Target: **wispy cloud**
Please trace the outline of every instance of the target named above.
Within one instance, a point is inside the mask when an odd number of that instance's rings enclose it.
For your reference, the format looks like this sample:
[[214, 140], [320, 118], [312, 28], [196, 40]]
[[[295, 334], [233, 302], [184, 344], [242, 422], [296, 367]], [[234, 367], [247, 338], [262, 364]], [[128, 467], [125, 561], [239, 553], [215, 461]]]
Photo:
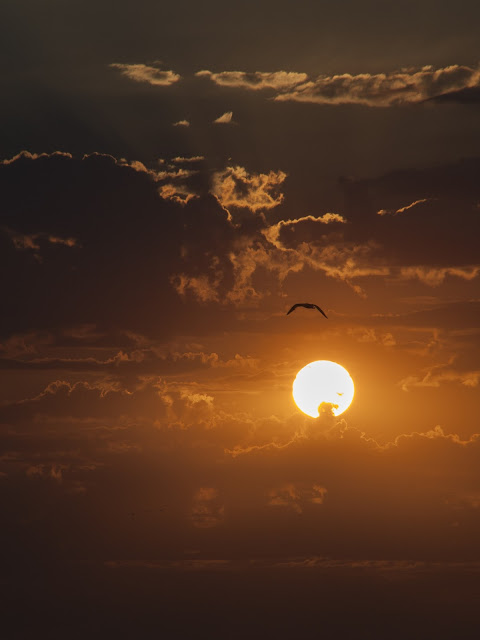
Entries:
[[480, 370], [464, 371], [459, 371], [454, 369], [448, 365], [436, 365], [424, 371], [419, 375], [411, 375], [404, 378], [398, 383], [403, 391], [408, 391], [413, 388], [423, 388], [428, 387], [433, 388], [437, 388], [445, 384], [459, 384], [469, 388], [473, 388], [478, 386], [480, 382]]
[[208, 70], [203, 70], [196, 73], [196, 76], [208, 78], [219, 86], [241, 88], [252, 90], [272, 89], [277, 90], [288, 90], [308, 80], [307, 74], [303, 73], [281, 71], [273, 72], [262, 72], [226, 71], [215, 73]]
[[204, 156], [193, 156], [189, 157], [177, 156], [172, 159], [173, 164], [174, 163], [182, 164], [185, 163], [193, 163], [200, 162], [204, 160], [205, 160]]
[[37, 251], [41, 249], [42, 244], [45, 248], [49, 245], [61, 245], [71, 248], [80, 246], [78, 242], [74, 237], [62, 237], [42, 232], [31, 234], [25, 234], [11, 229], [5, 228], [4, 230], [11, 240], [15, 248], [19, 250], [30, 250]]
[[268, 227], [264, 230], [262, 232], [267, 240], [278, 248], [282, 246], [279, 240], [282, 229], [294, 230], [297, 225], [301, 225], [304, 223], [311, 223], [325, 225], [333, 223], [347, 223], [346, 219], [340, 214], [330, 212], [316, 217], [311, 215], [289, 220], [281, 220], [277, 223]]
[[189, 189], [186, 185], [170, 183], [166, 183], [159, 188], [158, 192], [161, 198], [165, 200], [170, 200], [182, 205], [186, 205], [191, 200], [198, 197], [198, 195]]
[[382, 264], [376, 264], [372, 259], [372, 246], [365, 245], [341, 243], [318, 247], [303, 243], [294, 248], [257, 243], [242, 248], [242, 250], [229, 256], [233, 267], [234, 285], [227, 295], [226, 299], [236, 304], [241, 304], [248, 300], [257, 300], [262, 298], [264, 294], [256, 289], [253, 283], [255, 274], [259, 269], [263, 269], [275, 275], [280, 288], [289, 275], [309, 269], [313, 271], [322, 272], [328, 277], [345, 282], [359, 295], [364, 296], [362, 288], [352, 282], [356, 279], [369, 276], [384, 277], [390, 274], [390, 268]]
[[174, 125], [171, 126], [180, 127], [188, 127], [190, 126], [190, 122], [188, 120], [184, 119], [182, 120], [180, 120], [172, 124]]
[[421, 282], [430, 286], [437, 286], [443, 284], [447, 276], [457, 277], [467, 281], [475, 279], [480, 273], [480, 265], [473, 265], [462, 267], [436, 267], [420, 266], [404, 267], [400, 269], [400, 279], [407, 280], [417, 279]]
[[216, 526], [222, 522], [224, 517], [224, 507], [219, 498], [219, 491], [212, 487], [202, 487], [194, 494], [191, 515], [192, 521], [195, 527], [202, 528], [211, 528]]
[[32, 153], [27, 150], [23, 150], [14, 156], [8, 159], [0, 160], [0, 165], [9, 165], [19, 161], [20, 160], [37, 160], [43, 158], [56, 158], [54, 157], [71, 159], [73, 158], [72, 154], [60, 151], [56, 151], [51, 153]]
[[171, 280], [172, 285], [179, 295], [183, 297], [190, 291], [201, 303], [211, 302], [215, 302], [219, 300], [219, 287], [221, 283], [221, 273], [217, 272], [212, 275], [203, 274], [198, 276], [191, 276], [184, 274], [179, 274], [172, 277]]
[[267, 491], [267, 505], [273, 507], [282, 507], [293, 511], [299, 514], [302, 513], [307, 504], [321, 505], [324, 501], [327, 492], [326, 488], [318, 484], [306, 485], [292, 483], [288, 483]]
[[433, 200], [433, 198], [423, 198], [415, 201], [407, 205], [396, 210], [392, 209], [381, 209], [376, 213], [381, 216], [386, 215], [394, 215], [404, 213], [404, 212], [416, 207], [421, 204], [429, 202]]
[[181, 77], [180, 75], [170, 70], [163, 70], [155, 66], [150, 66], [143, 64], [130, 64], [112, 63], [109, 66], [118, 70], [125, 76], [134, 81], [146, 83], [156, 86], [169, 86], [179, 81]]

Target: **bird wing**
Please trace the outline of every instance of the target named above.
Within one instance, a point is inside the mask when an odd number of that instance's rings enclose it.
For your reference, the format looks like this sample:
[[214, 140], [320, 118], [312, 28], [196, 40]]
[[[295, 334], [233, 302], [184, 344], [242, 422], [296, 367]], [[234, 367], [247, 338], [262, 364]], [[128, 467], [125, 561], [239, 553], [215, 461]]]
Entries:
[[318, 305], [314, 305], [315, 308], [327, 319], [328, 319], [327, 315], [324, 312]]
[[298, 307], [303, 305], [296, 303], [298, 304], [294, 304], [287, 313], [286, 315], [288, 315]]

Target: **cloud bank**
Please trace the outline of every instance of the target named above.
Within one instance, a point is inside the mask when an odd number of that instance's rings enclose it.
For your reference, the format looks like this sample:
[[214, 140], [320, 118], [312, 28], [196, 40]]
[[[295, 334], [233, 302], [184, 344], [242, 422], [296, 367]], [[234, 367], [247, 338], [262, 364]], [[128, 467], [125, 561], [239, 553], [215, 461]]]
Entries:
[[333, 75], [322, 74], [315, 78], [308, 78], [307, 74], [281, 71], [273, 72], [258, 72], [225, 71], [216, 73], [206, 70], [197, 72], [197, 76], [208, 78], [220, 87], [231, 87], [252, 90], [270, 89], [277, 92], [273, 99], [277, 101], [289, 101], [330, 105], [354, 104], [372, 107], [392, 107], [419, 103], [451, 94], [454, 96], [462, 92], [477, 89], [480, 85], [480, 67], [454, 64], [443, 68], [435, 68], [429, 65], [418, 68], [409, 68], [377, 74], [365, 73], [353, 75], [348, 73]]

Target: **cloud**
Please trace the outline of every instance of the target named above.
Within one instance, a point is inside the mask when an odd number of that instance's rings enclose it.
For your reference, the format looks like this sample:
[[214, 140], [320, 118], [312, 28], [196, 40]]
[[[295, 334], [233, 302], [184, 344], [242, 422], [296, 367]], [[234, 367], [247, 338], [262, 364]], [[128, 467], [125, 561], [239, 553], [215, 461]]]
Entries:
[[180, 127], [190, 127], [190, 123], [188, 120], [184, 119], [182, 120], [177, 121], [171, 126]]
[[480, 87], [474, 86], [476, 87], [469, 87], [462, 89], [451, 91], [429, 99], [429, 101], [440, 104], [448, 103], [467, 104], [478, 104], [480, 101]]
[[435, 342], [439, 339], [438, 331], [443, 330], [452, 335], [458, 332], [458, 335], [475, 335], [478, 331], [478, 319], [480, 311], [480, 301], [476, 299], [459, 301], [447, 303], [443, 303], [438, 299], [431, 300], [429, 296], [421, 296], [418, 301], [406, 299], [405, 304], [415, 304], [418, 308], [412, 311], [405, 310], [401, 313], [376, 314], [375, 318], [382, 322], [392, 322], [399, 326], [431, 334]]
[[172, 166], [167, 169], [163, 168], [165, 164], [165, 159], [157, 159], [156, 164], [160, 165], [160, 169], [148, 167], [142, 162], [138, 160], [128, 160], [125, 158], [117, 158], [110, 154], [98, 152], [92, 152], [83, 156], [81, 160], [86, 161], [93, 159], [104, 160], [109, 161], [120, 167], [127, 167], [138, 173], [148, 175], [154, 181], [161, 181], [170, 178], [181, 178], [190, 176], [193, 173], [183, 169], [178, 169]]
[[391, 269], [394, 280], [417, 279], [430, 287], [440, 285], [452, 276], [468, 280], [476, 278], [479, 264], [477, 247], [473, 239], [480, 231], [480, 219], [476, 205], [480, 197], [480, 191], [477, 178], [480, 162], [478, 158], [468, 158], [451, 164], [392, 172], [378, 177], [364, 180], [343, 180], [342, 185], [345, 195], [345, 214], [350, 223], [345, 229], [346, 236], [352, 238], [368, 238], [378, 246], [377, 254], [382, 256]]
[[172, 277], [172, 283], [175, 289], [180, 296], [184, 297], [188, 291], [192, 292], [199, 301], [203, 303], [210, 302], [219, 301], [219, 288], [221, 281], [221, 274], [217, 273], [212, 278], [207, 275], [193, 276], [189, 276], [185, 274], [179, 274]]
[[281, 220], [277, 223], [269, 226], [265, 229], [262, 232], [267, 240], [278, 248], [284, 248], [284, 246], [280, 240], [281, 231], [289, 231], [295, 234], [296, 227], [308, 226], [308, 223], [327, 225], [333, 223], [347, 223], [346, 219], [342, 215], [334, 213], [326, 213], [321, 216], [316, 217], [311, 215], [289, 220]]
[[[448, 561], [436, 561], [438, 562], [415, 560], [394, 560], [362, 559], [358, 560], [336, 559], [320, 556], [310, 556], [308, 557], [298, 557], [277, 562], [274, 566], [283, 569], [305, 569], [309, 570], [322, 569], [342, 570], [349, 569], [364, 572], [373, 572], [399, 574], [411, 573], [417, 576], [430, 573], [439, 574], [443, 571], [452, 571], [457, 570], [476, 573], [480, 568], [480, 563], [476, 562]], [[263, 566], [260, 562], [258, 566]]]
[[[92, 434], [98, 454], [97, 461], [105, 454], [143, 450], [146, 440], [153, 436], [161, 448], [182, 440], [187, 448], [197, 448], [196, 439], [203, 440], [207, 449], [214, 448], [219, 454], [223, 450], [217, 442], [219, 433], [226, 446], [234, 445], [240, 428], [231, 426], [237, 423], [245, 428], [245, 421], [234, 417], [217, 405], [215, 397], [204, 391], [197, 382], [183, 381], [173, 376], [140, 373], [128, 381], [109, 376], [71, 383], [67, 380], [54, 380], [36, 396], [4, 404], [0, 408], [0, 441], [3, 437], [4, 451], [12, 451], [19, 462], [32, 464], [46, 450], [51, 451], [52, 443], [61, 441], [63, 445], [54, 444], [54, 453], [47, 459], [66, 464], [78, 460], [79, 440], [86, 455], [90, 447], [88, 433]], [[238, 370], [241, 365], [227, 361], [218, 362], [218, 368], [221, 373]], [[21, 442], [24, 433], [29, 433], [31, 437], [28, 445], [23, 446]], [[11, 425], [16, 425], [18, 432], [11, 431]], [[18, 446], [24, 453], [18, 457]], [[183, 373], [188, 376], [187, 368]]]
[[319, 505], [323, 504], [327, 492], [326, 488], [316, 484], [310, 485], [305, 485], [292, 483], [288, 483], [276, 488], [267, 490], [267, 505], [273, 507], [282, 507], [290, 509], [299, 514], [302, 513], [306, 505], [310, 504]]
[[396, 210], [381, 209], [376, 213], [381, 216], [389, 214], [391, 215], [395, 215], [403, 213], [419, 205], [428, 202], [430, 202], [434, 199], [430, 198], [422, 198], [411, 203]]
[[279, 93], [274, 99], [278, 101], [292, 101], [322, 104], [358, 104], [373, 107], [388, 107], [419, 103], [448, 92], [480, 85], [480, 68], [461, 65], [451, 65], [444, 68], [436, 69], [430, 66], [425, 66], [419, 69], [412, 68], [398, 71], [376, 74], [364, 73], [356, 75], [346, 74], [330, 76], [324, 75], [299, 85], [290, 91]]
[[[339, 227], [347, 228], [344, 216], [337, 213], [327, 213], [320, 216], [304, 216], [292, 221], [282, 221], [265, 228], [261, 216], [257, 217], [256, 227], [248, 231], [231, 224], [232, 216], [242, 209], [255, 213], [273, 209], [282, 203], [284, 196], [280, 190], [286, 178], [286, 172], [253, 173], [240, 166], [231, 166], [210, 176], [195, 172], [189, 167], [200, 163], [200, 157], [191, 159], [180, 156], [175, 157], [172, 165], [150, 168], [141, 162], [115, 158], [106, 154], [93, 153], [84, 157], [83, 162], [93, 169], [96, 164], [112, 174], [118, 172], [118, 180], [126, 172], [123, 179], [145, 181], [142, 189], [153, 187], [160, 197], [159, 202], [173, 203], [185, 210], [185, 216], [176, 213], [167, 223], [179, 228], [188, 220], [186, 235], [177, 247], [177, 257], [169, 263], [171, 271], [164, 275], [172, 292], [184, 298], [189, 293], [202, 304], [218, 303], [240, 305], [260, 300], [264, 294], [254, 280], [259, 272], [275, 275], [280, 290], [286, 277], [303, 269], [322, 271], [328, 276], [345, 281], [357, 291], [362, 291], [351, 280], [371, 275], [380, 276], [389, 275], [389, 268], [381, 261], [376, 243], [345, 241]], [[197, 202], [199, 211], [214, 211], [211, 228], [224, 239], [216, 244], [213, 252], [199, 217], [191, 208]], [[215, 218], [222, 209], [210, 207], [207, 196], [200, 196], [201, 191], [209, 189], [228, 217]], [[148, 224], [164, 225], [166, 217], [152, 215], [148, 214]], [[84, 246], [87, 238], [78, 230], [66, 237], [78, 238], [78, 243]], [[193, 240], [204, 236], [204, 243], [196, 249]], [[50, 236], [58, 238], [65, 237], [57, 231]], [[169, 251], [174, 251], [175, 245], [168, 242]], [[124, 199], [120, 206], [124, 208], [129, 199]], [[31, 231], [23, 235], [32, 236]]]
[[196, 557], [179, 560], [150, 561], [134, 560], [110, 560], [105, 562], [105, 566], [110, 569], [116, 570], [123, 569], [136, 569], [162, 571], [170, 570], [186, 572], [193, 571], [205, 571], [209, 572], [223, 570], [232, 570], [232, 561], [224, 559], [194, 558]]
[[322, 75], [312, 80], [304, 73], [280, 71], [274, 72], [264, 72], [226, 71], [215, 73], [208, 70], [203, 70], [196, 73], [198, 77], [210, 78], [217, 86], [255, 90], [271, 89], [278, 92], [274, 99], [278, 101], [291, 101], [324, 104], [357, 104], [375, 107], [388, 107], [419, 103], [430, 100], [442, 101], [477, 102], [480, 85], [480, 68], [456, 64], [437, 69], [429, 65], [418, 68], [409, 68], [377, 74], [365, 73], [354, 75], [347, 73], [330, 76]]
[[270, 72], [257, 72], [227, 71], [216, 73], [207, 70], [203, 70], [196, 73], [195, 76], [208, 78], [219, 86], [239, 88], [254, 90], [272, 89], [277, 90], [287, 90], [299, 84], [307, 81], [308, 77], [305, 73], [288, 72], [284, 71]]
[[170, 183], [166, 183], [159, 188], [159, 193], [160, 197], [167, 200], [171, 200], [176, 203], [181, 205], [185, 205], [193, 199], [198, 197], [198, 195], [189, 189], [186, 185]]
[[[245, 586], [265, 592], [262, 574], [252, 582], [248, 563], [273, 561], [288, 568], [290, 584], [295, 562], [309, 569], [332, 568], [333, 581], [323, 580], [328, 593], [337, 573], [353, 566], [360, 572], [384, 562], [404, 573], [402, 558], [477, 558], [478, 549], [479, 440], [458, 415], [458, 437], [453, 426], [435, 430], [435, 421], [415, 415], [414, 422], [377, 410], [377, 422], [369, 423], [360, 403], [379, 400], [392, 407], [382, 390], [409, 372], [417, 373], [422, 365], [409, 368], [406, 354], [400, 374], [378, 387], [370, 384], [372, 375], [383, 376], [382, 364], [374, 362], [375, 345], [401, 341], [400, 331], [371, 325], [343, 342], [331, 336], [351, 328], [351, 314], [324, 331], [277, 330], [285, 300], [277, 296], [281, 280], [293, 275], [289, 293], [301, 292], [297, 282], [320, 289], [326, 300], [334, 290], [348, 311], [345, 289], [322, 276], [358, 283], [363, 276], [392, 277], [389, 238], [396, 238], [394, 226], [423, 212], [424, 205], [393, 219], [376, 216], [377, 208], [325, 215], [321, 200], [315, 215], [280, 222], [287, 207], [301, 207], [301, 197], [269, 212], [270, 226], [254, 207], [279, 200], [284, 183], [246, 167], [239, 173], [222, 176], [233, 181], [232, 190], [190, 199], [184, 207], [173, 199], [182, 186], [193, 190], [195, 176], [176, 173], [176, 169], [94, 156], [79, 160], [64, 158], [23, 159], [1, 167], [2, 224], [57, 254], [41, 265], [33, 264], [32, 251], [16, 249], [8, 235], [0, 234], [2, 267], [9, 277], [2, 285], [3, 329], [8, 336], [14, 328], [16, 337], [2, 341], [3, 352], [20, 370], [3, 373], [5, 398], [15, 378], [25, 385], [24, 397], [0, 406], [1, 488], [4, 507], [4, 545], [18, 583], [58, 565], [60, 576], [76, 566], [102, 565], [106, 558], [125, 557], [125, 570], [190, 566], [208, 569], [221, 562], [244, 567]], [[373, 358], [362, 374], [358, 406], [340, 426], [304, 420], [290, 405], [290, 372], [310, 347], [362, 362], [362, 351]], [[451, 384], [472, 397], [478, 389], [478, 365], [460, 365], [461, 380], [439, 380], [438, 397]], [[424, 244], [435, 243], [437, 226], [446, 225], [442, 214], [416, 226]], [[220, 204], [224, 199], [247, 204], [237, 225], [228, 224]], [[155, 575], [156, 591], [177, 602], [183, 585]], [[401, 190], [384, 203], [394, 211], [419, 198]], [[271, 295], [259, 312], [232, 310], [231, 306]], [[387, 286], [371, 304], [390, 310], [381, 293], [411, 293], [402, 285]], [[114, 589], [138, 583], [133, 574], [111, 576]], [[461, 306], [446, 314], [455, 329], [465, 319]], [[75, 238], [82, 250], [52, 243], [48, 238]], [[428, 252], [424, 265], [445, 268]], [[395, 316], [392, 325], [417, 321]], [[278, 612], [277, 599], [261, 603]], [[176, 168], [198, 168], [177, 159]], [[479, 327], [474, 305], [468, 316]], [[456, 226], [458, 208], [448, 205]], [[225, 629], [235, 619], [227, 610]], [[397, 356], [395, 349], [383, 355], [386, 360]], [[399, 257], [408, 259], [408, 241]], [[332, 556], [322, 564], [316, 553]], [[32, 570], [32, 558], [43, 568]], [[431, 316], [422, 320], [434, 327]]]
[[174, 167], [176, 168], [168, 168], [167, 170], [163, 170], [155, 172], [154, 176], [157, 181], [160, 181], [168, 179], [182, 179], [190, 177], [198, 172], [194, 170], [185, 169], [181, 167], [180, 168]]
[[250, 173], [244, 168], [240, 166], [231, 166], [222, 171], [215, 172], [212, 177], [212, 185], [211, 192], [225, 209], [234, 208], [248, 208], [254, 213], [261, 210], [271, 209], [279, 205], [283, 200], [283, 195], [277, 191], [288, 175], [282, 171], [271, 171], [267, 174], [257, 173]]
[[26, 334], [14, 334], [2, 343], [0, 343], [0, 353], [2, 353], [5, 358], [16, 358], [19, 356], [30, 356], [38, 354], [39, 349], [43, 346], [50, 344], [53, 340], [52, 336], [45, 334], [40, 334], [33, 331]]
[[360, 343], [377, 343], [382, 345], [385, 347], [392, 347], [396, 345], [397, 341], [391, 332], [380, 332], [374, 328], [360, 327], [348, 328], [347, 333]]
[[448, 276], [455, 277], [468, 281], [474, 280], [480, 273], [480, 265], [474, 265], [462, 267], [431, 267], [423, 266], [401, 267], [399, 278], [405, 280], [411, 280], [416, 279], [425, 284], [434, 287], [443, 284]]
[[211, 528], [217, 526], [223, 521], [224, 515], [224, 505], [221, 503], [218, 490], [212, 487], [202, 487], [195, 492], [192, 505], [191, 518], [194, 526], [198, 528]]
[[[225, 292], [225, 284], [219, 272], [214, 276], [189, 276], [185, 273], [172, 279], [177, 291], [183, 295], [189, 290], [202, 302], [213, 301], [220, 301], [225, 304], [232, 303], [239, 306], [252, 303], [256, 304], [266, 296], [272, 294], [270, 289], [266, 295], [264, 290], [254, 285], [254, 279], [259, 270], [275, 275], [280, 290], [288, 276], [309, 269], [318, 272], [322, 272], [327, 276], [344, 282], [353, 288], [356, 293], [363, 296], [363, 290], [353, 282], [355, 279], [369, 277], [386, 277], [392, 272], [388, 266], [372, 264], [370, 257], [373, 249], [367, 245], [349, 245], [342, 243], [317, 248], [303, 242], [296, 248], [273, 247], [261, 242], [250, 243], [246, 242], [237, 244], [236, 250], [228, 253], [228, 260], [232, 269], [233, 282]], [[220, 293], [224, 289], [223, 298]]]
[[451, 383], [460, 384], [468, 388], [474, 388], [478, 386], [480, 382], [480, 370], [464, 371], [458, 371], [452, 368], [448, 365], [437, 365], [427, 369], [421, 376], [407, 376], [398, 383], [403, 391], [408, 391], [413, 388], [438, 388], [442, 385]]
[[19, 250], [32, 250], [37, 251], [41, 249], [41, 243], [43, 246], [54, 245], [58, 245], [71, 248], [79, 246], [77, 240], [72, 237], [68, 237], [64, 238], [46, 233], [23, 234], [7, 228], [5, 231], [10, 238], [15, 248]]
[[[219, 358], [217, 353], [207, 353], [200, 351], [190, 351], [184, 352], [174, 351], [168, 352], [152, 346], [148, 348], [139, 348], [128, 351], [121, 350], [110, 356], [103, 359], [90, 356], [84, 357], [53, 357], [45, 356], [39, 357], [36, 352], [28, 351], [20, 351], [17, 358], [0, 358], [0, 370], [20, 371], [18, 370], [45, 371], [51, 370], [58, 371], [67, 371], [102, 372], [114, 375], [118, 378], [124, 375], [170, 374], [191, 371], [202, 367], [227, 366]], [[5, 348], [5, 354], [14, 349], [29, 348], [22, 343], [7, 341]], [[0, 344], [0, 351], [4, 350]]]
[[59, 483], [62, 483], [63, 478], [62, 473], [66, 466], [58, 465], [53, 465], [49, 466], [42, 464], [36, 464], [28, 467], [26, 471], [27, 477], [33, 477], [48, 478], [54, 480]]
[[232, 123], [233, 125], [233, 113], [232, 111], [228, 111], [223, 114], [213, 121], [214, 123], [221, 124], [228, 124]]
[[109, 65], [111, 67], [119, 70], [125, 76], [134, 81], [147, 83], [154, 86], [169, 86], [179, 81], [181, 76], [170, 70], [162, 70], [158, 67], [152, 66], [148, 66], [144, 64], [126, 64], [114, 63]]
[[238, 251], [230, 253], [229, 258], [233, 268], [234, 285], [225, 298], [238, 305], [249, 301], [257, 301], [263, 298], [265, 294], [254, 286], [253, 279], [258, 270], [262, 270], [275, 275], [280, 289], [288, 276], [309, 269], [316, 272], [322, 272], [328, 277], [345, 282], [360, 295], [364, 295], [363, 290], [352, 281], [370, 276], [383, 277], [390, 275], [390, 268], [384, 264], [375, 264], [373, 257], [375, 247], [368, 244], [357, 244], [340, 242], [317, 247], [311, 242], [302, 242], [291, 249], [259, 242], [239, 246]]
[[195, 156], [189, 157], [177, 156], [172, 159], [173, 164], [174, 163], [182, 164], [189, 163], [194, 163], [201, 162], [205, 160], [205, 156]]
[[86, 154], [83, 159], [96, 158], [105, 158], [110, 160], [115, 164], [122, 167], [128, 167], [134, 171], [148, 175], [155, 182], [165, 182], [158, 189], [158, 193], [161, 198], [165, 200], [169, 200], [181, 205], [185, 205], [191, 200], [198, 197], [197, 193], [189, 187], [187, 183], [189, 178], [198, 174], [199, 170], [175, 166], [181, 164], [191, 165], [199, 162], [203, 160], [203, 156], [198, 156], [190, 158], [177, 157], [173, 158], [171, 165], [166, 165], [165, 160], [161, 159], [157, 161], [160, 167], [149, 168], [143, 163], [137, 160], [129, 161], [124, 158], [118, 159], [108, 154], [103, 154], [95, 152], [90, 154]]
[[104, 158], [110, 160], [115, 164], [121, 167], [127, 167], [137, 172], [146, 174], [156, 182], [160, 182], [164, 180], [171, 179], [180, 180], [194, 175], [196, 171], [170, 165], [165, 166], [165, 159], [158, 159], [157, 163], [161, 168], [149, 168], [142, 162], [138, 160], [128, 160], [125, 158], [117, 158], [109, 154], [105, 154], [97, 152], [83, 155], [83, 160], [87, 160], [91, 158]]
[[[181, 562], [187, 557], [260, 563], [264, 561], [309, 563], [319, 548], [328, 550], [330, 562], [361, 563], [371, 560], [397, 561], [403, 559], [459, 559], [466, 562], [477, 557], [477, 542], [480, 436], [461, 437], [437, 427], [379, 442], [364, 432], [339, 420], [325, 431], [317, 421], [308, 421], [301, 416], [265, 418], [230, 407], [229, 413], [221, 409], [218, 398], [205, 391], [197, 380], [188, 384], [154, 377], [127, 390], [98, 384], [56, 382], [35, 399], [15, 405], [26, 409], [23, 415], [2, 415], [0, 430], [0, 470], [17, 500], [5, 502], [9, 522], [16, 524], [36, 517], [35, 552], [58, 521], [63, 522], [63, 536], [81, 557], [105, 559], [105, 549], [129, 549], [133, 526], [141, 545], [139, 559], [158, 568], [164, 561]], [[38, 517], [39, 504], [51, 505], [45, 520]], [[69, 518], [56, 508], [68, 499]], [[454, 543], [450, 522], [460, 522]], [[92, 535], [82, 536], [85, 517]], [[162, 553], [158, 553], [158, 534], [162, 534]], [[128, 517], [135, 510], [135, 521]]]
[[161, 159], [157, 161], [161, 168], [149, 168], [143, 163], [137, 160], [129, 161], [124, 158], [118, 159], [108, 154], [103, 154], [96, 152], [90, 154], [86, 154], [83, 159], [94, 158], [107, 158], [119, 166], [128, 167], [137, 172], [146, 174], [155, 182], [165, 182], [158, 189], [158, 193], [161, 198], [165, 200], [170, 200], [178, 204], [183, 206], [199, 196], [187, 183], [189, 178], [200, 173], [198, 169], [188, 169], [178, 165], [186, 164], [187, 166], [200, 162], [204, 160], [203, 156], [196, 156], [189, 158], [179, 156], [172, 159], [172, 164], [166, 165], [165, 160]]
[[[1, 300], [11, 311], [0, 318], [0, 332], [4, 337], [32, 330], [56, 330], [63, 327], [93, 324], [113, 329], [112, 319], [116, 326], [146, 334], [145, 321], [157, 332], [185, 324], [184, 304], [173, 287], [170, 278], [176, 273], [188, 271], [192, 264], [201, 272], [212, 260], [207, 255], [213, 227], [220, 246], [227, 247], [231, 241], [231, 228], [218, 201], [208, 193], [208, 175], [192, 173], [199, 163], [176, 164], [174, 170], [163, 165], [150, 168], [141, 162], [115, 158], [107, 154], [93, 153], [80, 158], [62, 155], [47, 156], [23, 153], [0, 165], [0, 189], [2, 196], [0, 235], [2, 270], [12, 273], [13, 280], [2, 281]], [[192, 323], [197, 324], [201, 315], [190, 315]], [[169, 315], [159, 312], [167, 306]], [[54, 314], [49, 301], [55, 300]], [[41, 254], [42, 264], [35, 258]]]
[[9, 165], [17, 162], [23, 160], [32, 160], [58, 158], [67, 158], [71, 159], [73, 158], [72, 154], [60, 151], [56, 151], [51, 153], [32, 153], [26, 150], [23, 150], [11, 158], [1, 160], [0, 165]]
[[[234, 165], [209, 175], [201, 156], [175, 156], [171, 162], [152, 165], [93, 152], [80, 160], [69, 157], [18, 156], [16, 160], [0, 166], [3, 179], [1, 186], [10, 206], [4, 208], [3, 229], [11, 229], [18, 245], [31, 249], [18, 252], [7, 234], [3, 259], [16, 266], [17, 273], [24, 273], [14, 261], [31, 259], [23, 286], [29, 294], [22, 297], [24, 309], [35, 307], [35, 313], [24, 310], [15, 321], [15, 333], [28, 332], [27, 318], [42, 316], [40, 298], [53, 290], [32, 258], [39, 252], [55, 283], [68, 274], [95, 273], [95, 287], [83, 281], [81, 288], [61, 287], [65, 293], [58, 297], [56, 320], [60, 325], [98, 324], [99, 312], [106, 320], [116, 311], [122, 319], [120, 327], [148, 334], [147, 322], [177, 332], [179, 326], [197, 322], [198, 316], [185, 316], [184, 307], [186, 299], [204, 314], [203, 324], [208, 327], [209, 306], [239, 307], [256, 305], [267, 296], [283, 295], [289, 285], [285, 280], [303, 271], [310, 278], [314, 272], [347, 284], [360, 295], [367, 295], [370, 277], [399, 282], [416, 279], [429, 286], [439, 286], [453, 276], [468, 283], [479, 277], [480, 265], [466, 259], [478, 255], [472, 231], [478, 223], [478, 162], [471, 160], [447, 167], [394, 173], [370, 180], [348, 181], [345, 213], [327, 213], [282, 220], [280, 209], [273, 225], [267, 223], [263, 215], [249, 216], [248, 212], [261, 214], [277, 207], [284, 202], [283, 185], [287, 174], [281, 170], [259, 173]], [[114, 293], [120, 287], [140, 305], [154, 307], [167, 299], [171, 313], [159, 323], [154, 321], [155, 313], [137, 313]], [[41, 204], [42, 215], [22, 214], [27, 190]], [[56, 194], [45, 195], [43, 175], [55, 174]], [[108, 221], [102, 235], [95, 231], [92, 220], [101, 218]], [[377, 200], [387, 210], [400, 213], [396, 216], [378, 216]], [[107, 268], [112, 261], [119, 265], [117, 275]], [[115, 228], [119, 242], [111, 243], [108, 238]], [[442, 190], [447, 184], [452, 191], [448, 200]], [[434, 227], [435, 243], [425, 240]], [[104, 293], [91, 298], [101, 283]], [[82, 291], [82, 303], [72, 299]], [[115, 206], [104, 207], [106, 196]], [[141, 217], [142, 225], [127, 222]], [[47, 328], [41, 321], [37, 328]], [[132, 233], [138, 234], [133, 244]]]

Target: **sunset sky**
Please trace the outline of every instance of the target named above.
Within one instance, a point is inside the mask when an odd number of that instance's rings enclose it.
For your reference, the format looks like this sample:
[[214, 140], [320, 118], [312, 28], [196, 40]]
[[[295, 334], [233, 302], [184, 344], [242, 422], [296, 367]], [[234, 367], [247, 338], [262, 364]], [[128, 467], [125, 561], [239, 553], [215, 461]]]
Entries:
[[[0, 25], [2, 83], [0, 153], [0, 353], [1, 637], [10, 640], [28, 638], [223, 638], [478, 638], [480, 585], [480, 105], [479, 2], [471, 0], [206, 1], [3, 0]], [[293, 402], [292, 385], [298, 371], [316, 359], [342, 364], [356, 384], [353, 404], [339, 417], [325, 405], [319, 418], [306, 417]], [[285, 314], [295, 302], [316, 302], [329, 318], [306, 308]]]

